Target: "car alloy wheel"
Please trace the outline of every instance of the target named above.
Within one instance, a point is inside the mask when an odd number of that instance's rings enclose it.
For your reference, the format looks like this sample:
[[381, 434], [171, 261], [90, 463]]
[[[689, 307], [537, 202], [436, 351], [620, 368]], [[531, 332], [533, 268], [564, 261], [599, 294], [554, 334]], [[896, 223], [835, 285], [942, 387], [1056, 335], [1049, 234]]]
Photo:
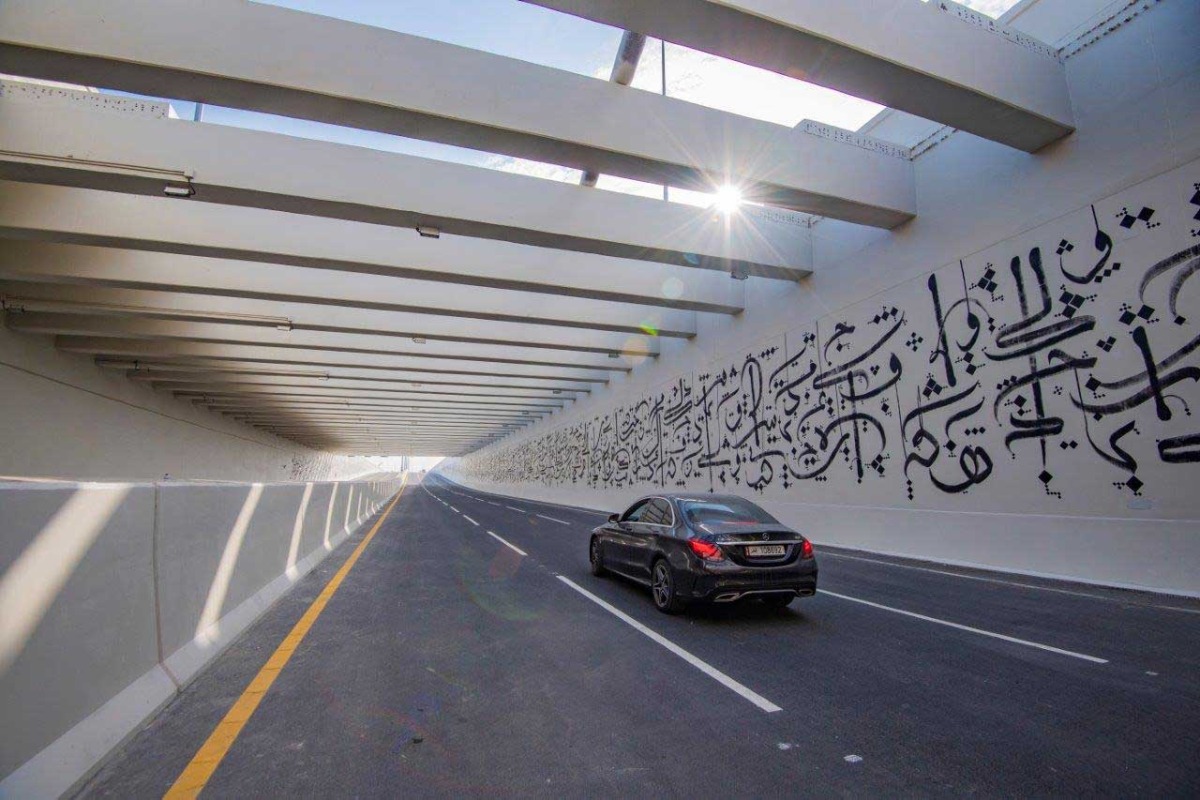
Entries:
[[683, 610], [684, 604], [676, 595], [673, 576], [669, 565], [664, 558], [656, 562], [652, 571], [652, 591], [654, 602], [659, 611], [670, 614], [676, 614]]

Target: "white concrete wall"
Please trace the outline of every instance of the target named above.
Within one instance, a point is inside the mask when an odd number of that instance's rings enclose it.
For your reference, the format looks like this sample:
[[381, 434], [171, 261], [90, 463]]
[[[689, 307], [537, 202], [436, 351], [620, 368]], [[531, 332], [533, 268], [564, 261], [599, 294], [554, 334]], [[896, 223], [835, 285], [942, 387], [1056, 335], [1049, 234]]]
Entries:
[[402, 487], [397, 475], [380, 475], [364, 482], [265, 484], [0, 482], [0, 703], [6, 722], [0, 730], [0, 797], [58, 797], [80, 781], [297, 581], [372, 515]]
[[0, 476], [61, 478], [72, 480], [135, 480], [192, 479], [235, 481], [342, 480], [387, 470], [402, 471], [402, 463], [371, 458], [340, 456], [314, 451], [185, 403], [126, 378], [120, 373], [96, 367], [88, 357], [56, 351], [49, 338], [17, 334], [0, 326]]
[[[1165, 0], [1066, 60], [1078, 132], [1032, 157], [959, 132], [916, 160], [918, 219], [889, 234], [825, 220], [817, 226], [815, 275], [796, 287], [764, 282], [747, 285], [746, 312], [733, 320], [704, 320], [695, 342], [664, 344], [662, 356], [587, 400], [502, 443], [442, 467], [447, 475], [479, 488], [612, 510], [656, 487], [739, 492], [752, 497], [821, 543], [1184, 594], [1200, 594], [1200, 497], [1192, 490], [1200, 476], [1198, 357], [1200, 279], [1188, 279], [1200, 249], [1200, 93], [1200, 4]], [[1147, 359], [1158, 365], [1157, 389], [1145, 374]], [[1154, 265], [1181, 253], [1177, 264], [1155, 273]]]

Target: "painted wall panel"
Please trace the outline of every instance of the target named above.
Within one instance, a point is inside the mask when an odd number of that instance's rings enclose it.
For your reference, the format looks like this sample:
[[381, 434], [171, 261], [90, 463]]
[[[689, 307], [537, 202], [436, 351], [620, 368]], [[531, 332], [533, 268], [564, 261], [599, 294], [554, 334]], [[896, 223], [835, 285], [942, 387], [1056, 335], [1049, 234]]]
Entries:
[[[749, 494], [794, 520], [806, 504], [853, 508], [1029, 515], [1007, 523], [1029, 531], [1045, 524], [1040, 517], [1105, 518], [1140, 525], [1149, 520], [1195, 521], [1200, 515], [1200, 501], [1190, 489], [1200, 476], [1200, 424], [1194, 414], [1200, 401], [1200, 333], [1200, 161], [1135, 185], [956, 262], [948, 263], [808, 324], [800, 324], [709, 361], [602, 413], [512, 445], [500, 444], [448, 466], [449, 474], [477, 484], [639, 492], [656, 487]], [[882, 549], [876, 525], [811, 531], [817, 540]], [[1090, 579], [1094, 567], [1073, 573], [1065, 554], [1044, 571]], [[930, 542], [911, 549], [896, 540], [892, 552], [935, 553]], [[972, 561], [969, 547], [955, 560]]]

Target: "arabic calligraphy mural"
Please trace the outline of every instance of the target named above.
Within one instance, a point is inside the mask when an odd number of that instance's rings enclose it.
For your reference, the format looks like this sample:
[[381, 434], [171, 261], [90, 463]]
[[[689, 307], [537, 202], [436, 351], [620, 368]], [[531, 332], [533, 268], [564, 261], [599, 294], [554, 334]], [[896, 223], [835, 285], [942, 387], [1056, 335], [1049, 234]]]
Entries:
[[494, 446], [461, 462], [463, 476], [496, 483], [569, 484], [594, 488], [661, 487], [775, 493], [817, 502], [852, 502], [864, 493], [889, 503], [943, 506], [965, 496], [1001, 509], [1021, 501], [1023, 510], [1055, 510], [1067, 502], [1094, 504], [1098, 488], [1121, 504], [1150, 490], [1190, 485], [1199, 473], [1200, 426], [1192, 411], [1200, 398], [1200, 182], [1200, 165], [1193, 165], [1131, 189], [813, 323], [766, 339], [751, 351], [683, 376], [632, 403], [519, 444]]

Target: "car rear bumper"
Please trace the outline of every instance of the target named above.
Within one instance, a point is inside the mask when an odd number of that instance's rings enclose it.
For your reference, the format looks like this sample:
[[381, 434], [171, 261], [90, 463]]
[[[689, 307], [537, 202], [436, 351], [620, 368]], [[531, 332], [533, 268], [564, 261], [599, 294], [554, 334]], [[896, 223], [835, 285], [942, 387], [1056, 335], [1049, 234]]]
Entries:
[[811, 568], [784, 570], [747, 570], [729, 574], [714, 574], [692, 575], [690, 582], [679, 587], [681, 595], [693, 601], [721, 603], [732, 602], [745, 598], [790, 592], [802, 597], [814, 594], [817, 588], [817, 571], [814, 564]]

